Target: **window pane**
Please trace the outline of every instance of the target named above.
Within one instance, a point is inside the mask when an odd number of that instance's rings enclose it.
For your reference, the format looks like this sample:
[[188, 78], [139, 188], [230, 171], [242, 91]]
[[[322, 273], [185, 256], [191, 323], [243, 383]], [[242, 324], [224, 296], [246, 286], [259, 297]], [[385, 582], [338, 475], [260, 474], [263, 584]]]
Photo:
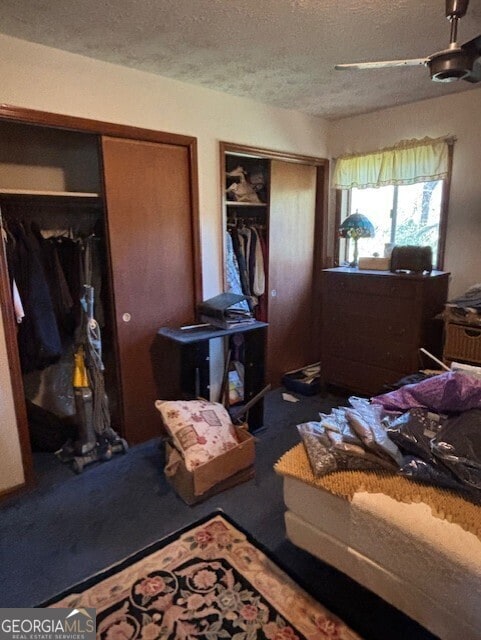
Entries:
[[440, 210], [442, 190], [442, 181], [434, 181], [399, 187], [398, 200], [398, 210], [395, 234], [395, 242], [399, 245], [408, 245], [431, 246], [433, 253], [433, 261], [436, 261], [439, 237]]
[[[433, 264], [436, 264], [439, 239], [439, 231], [442, 191], [442, 181], [436, 181], [400, 186], [396, 188], [392, 185], [378, 188], [352, 189], [348, 214], [358, 212], [363, 214], [373, 223], [375, 230], [375, 238], [360, 239], [358, 243], [360, 256], [384, 255], [385, 244], [393, 242], [398, 245], [408, 245], [431, 246], [433, 254]], [[349, 242], [347, 260], [352, 262], [354, 249], [353, 242]], [[397, 192], [397, 205], [395, 197], [395, 188]], [[396, 209], [393, 216], [393, 208], [396, 204]], [[340, 256], [341, 264], [344, 256]]]
[[[358, 243], [359, 251], [359, 256], [371, 256], [376, 253], [380, 256], [384, 256], [384, 245], [391, 242], [391, 213], [393, 202], [394, 186], [385, 186], [387, 187], [360, 189], [352, 189], [351, 194], [351, 208], [350, 213], [358, 212], [363, 214], [373, 223], [375, 230], [375, 238], [361, 238]], [[349, 260], [353, 259], [353, 246], [349, 247]], [[354, 245], [351, 241], [350, 245]]]

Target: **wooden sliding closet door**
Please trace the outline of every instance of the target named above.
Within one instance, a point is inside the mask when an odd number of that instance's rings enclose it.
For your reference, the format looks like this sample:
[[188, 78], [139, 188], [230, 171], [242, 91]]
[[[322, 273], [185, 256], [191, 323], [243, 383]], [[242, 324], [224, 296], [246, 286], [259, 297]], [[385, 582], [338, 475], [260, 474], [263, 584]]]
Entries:
[[280, 384], [283, 373], [306, 365], [319, 359], [319, 355], [314, 352], [315, 341], [312, 324], [313, 306], [318, 303], [313, 297], [313, 282], [315, 253], [316, 166], [273, 160], [271, 166], [269, 232], [268, 320], [267, 379], [275, 385]]
[[160, 417], [153, 404], [157, 397], [150, 352], [158, 329], [163, 326], [177, 326], [195, 321], [194, 235], [193, 231], [189, 153], [186, 147], [160, 143], [102, 136], [102, 144], [111, 264], [121, 386], [124, 435], [129, 443], [136, 443], [160, 435]]

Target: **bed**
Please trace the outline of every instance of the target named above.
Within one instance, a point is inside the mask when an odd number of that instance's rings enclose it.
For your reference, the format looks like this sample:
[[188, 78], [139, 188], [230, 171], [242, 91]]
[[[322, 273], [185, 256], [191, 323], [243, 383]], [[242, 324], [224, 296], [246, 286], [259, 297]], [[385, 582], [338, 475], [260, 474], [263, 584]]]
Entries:
[[[406, 614], [443, 640], [479, 640], [481, 636], [481, 508], [468, 503], [466, 512], [458, 512], [450, 505], [444, 514], [437, 503], [437, 516], [433, 515], [433, 497], [436, 488], [429, 487], [426, 493], [421, 492], [415, 499], [420, 501], [404, 502], [376, 490], [373, 486], [355, 491], [348, 497], [321, 486], [310, 470], [302, 445], [298, 445], [277, 462], [276, 471], [284, 476], [284, 499], [287, 510], [285, 514], [287, 537], [296, 545], [343, 572]], [[397, 495], [391, 488], [388, 493]]]

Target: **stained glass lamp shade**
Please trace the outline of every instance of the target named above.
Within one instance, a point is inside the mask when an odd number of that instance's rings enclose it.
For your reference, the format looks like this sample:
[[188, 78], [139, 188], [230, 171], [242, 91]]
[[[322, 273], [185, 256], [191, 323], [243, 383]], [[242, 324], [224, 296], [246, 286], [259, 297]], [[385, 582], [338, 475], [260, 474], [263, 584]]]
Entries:
[[356, 211], [355, 213], [350, 215], [344, 220], [339, 228], [339, 233], [340, 237], [352, 239], [354, 243], [354, 259], [350, 266], [358, 266], [358, 242], [359, 238], [372, 238], [375, 234], [374, 226], [366, 216]]

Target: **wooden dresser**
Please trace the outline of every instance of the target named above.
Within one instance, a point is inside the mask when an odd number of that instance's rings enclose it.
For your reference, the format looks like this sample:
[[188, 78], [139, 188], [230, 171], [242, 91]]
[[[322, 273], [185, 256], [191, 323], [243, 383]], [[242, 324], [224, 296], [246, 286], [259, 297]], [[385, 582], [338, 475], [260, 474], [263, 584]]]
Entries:
[[383, 385], [395, 382], [404, 376], [416, 372], [420, 366], [419, 348], [423, 347], [438, 357], [442, 352], [442, 323], [433, 318], [443, 310], [447, 297], [449, 274], [438, 270], [426, 275], [363, 270], [340, 267], [322, 271], [322, 289], [321, 376], [323, 384], [332, 384], [358, 393], [372, 396], [384, 392]]

